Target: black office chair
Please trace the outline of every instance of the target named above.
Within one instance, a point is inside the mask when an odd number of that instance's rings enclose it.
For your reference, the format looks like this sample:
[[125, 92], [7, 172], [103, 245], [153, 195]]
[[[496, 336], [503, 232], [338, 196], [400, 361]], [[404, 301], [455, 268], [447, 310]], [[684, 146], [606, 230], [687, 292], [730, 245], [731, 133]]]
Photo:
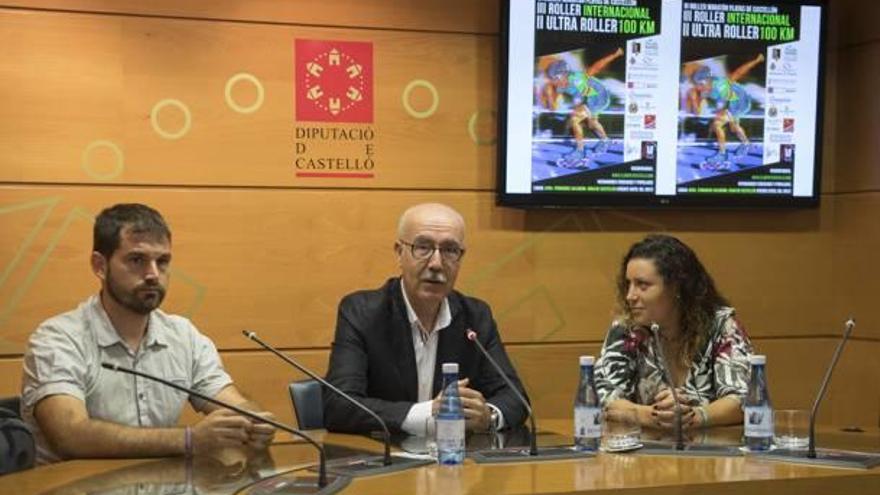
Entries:
[[15, 413], [17, 417], [20, 417], [20, 396], [13, 396], [11, 397], [0, 397], [0, 408], [6, 409]]
[[299, 428], [304, 430], [313, 429], [320, 429], [324, 428], [323, 414], [322, 387], [318, 381], [310, 379], [308, 380], [290, 382], [289, 389], [294, 411]]
[[20, 397], [15, 397], [0, 398], [0, 475], [32, 468], [35, 460], [35, 446], [33, 436], [30, 430], [20, 417]]

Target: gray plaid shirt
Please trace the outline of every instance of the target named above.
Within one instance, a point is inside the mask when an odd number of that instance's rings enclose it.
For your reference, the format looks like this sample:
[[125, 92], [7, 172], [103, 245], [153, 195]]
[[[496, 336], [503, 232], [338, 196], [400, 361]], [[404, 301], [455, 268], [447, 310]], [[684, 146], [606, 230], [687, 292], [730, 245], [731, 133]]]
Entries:
[[[147, 332], [137, 352], [130, 351], [113, 327], [97, 296], [93, 296], [74, 310], [52, 318], [41, 324], [31, 336], [24, 360], [22, 383], [22, 417], [34, 431], [37, 447], [37, 462], [41, 464], [60, 460], [41, 433], [33, 415], [34, 406], [45, 397], [60, 394], [70, 395], [83, 401], [91, 418], [132, 426], [151, 427], [167, 427], [177, 424], [187, 395], [159, 383], [102, 368], [100, 363], [107, 362], [158, 376], [213, 397], [233, 381], [226, 373], [213, 343], [198, 331], [188, 319], [155, 310], [150, 314]], [[193, 399], [193, 406], [199, 411], [202, 407], [201, 400]]]

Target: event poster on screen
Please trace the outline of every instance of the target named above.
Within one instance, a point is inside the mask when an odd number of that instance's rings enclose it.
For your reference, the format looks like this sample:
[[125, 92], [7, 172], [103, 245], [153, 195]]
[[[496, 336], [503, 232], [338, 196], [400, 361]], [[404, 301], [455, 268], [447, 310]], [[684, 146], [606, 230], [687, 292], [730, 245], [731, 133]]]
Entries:
[[506, 188], [507, 193], [692, 197], [704, 195], [814, 196], [815, 163], [820, 27], [820, 8], [787, 2], [694, 2], [678, 0], [511, 1], [509, 20], [507, 101]]

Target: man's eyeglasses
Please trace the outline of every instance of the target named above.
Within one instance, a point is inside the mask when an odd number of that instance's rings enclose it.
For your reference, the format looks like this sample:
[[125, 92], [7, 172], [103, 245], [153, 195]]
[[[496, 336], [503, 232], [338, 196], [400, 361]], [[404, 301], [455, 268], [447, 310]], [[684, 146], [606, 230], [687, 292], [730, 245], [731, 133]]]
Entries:
[[409, 247], [414, 258], [420, 260], [424, 260], [433, 256], [434, 250], [439, 251], [442, 259], [447, 262], [456, 262], [460, 260], [465, 253], [465, 249], [456, 245], [442, 245], [438, 246], [427, 242], [421, 242], [411, 243], [401, 240], [397, 240], [402, 244]]

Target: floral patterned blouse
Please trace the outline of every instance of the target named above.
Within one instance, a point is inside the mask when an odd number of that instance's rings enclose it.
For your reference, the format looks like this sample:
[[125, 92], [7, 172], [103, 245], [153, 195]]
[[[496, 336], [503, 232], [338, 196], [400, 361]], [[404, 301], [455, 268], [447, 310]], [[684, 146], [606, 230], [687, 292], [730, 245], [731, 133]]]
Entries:
[[[745, 330], [735, 317], [733, 308], [723, 307], [716, 312], [715, 323], [704, 347], [695, 354], [683, 387], [685, 396], [681, 399], [693, 405], [704, 405], [725, 396], [731, 395], [741, 400], [746, 395], [750, 370], [748, 358], [753, 349]], [[618, 399], [626, 399], [639, 404], [651, 404], [655, 395], [664, 387], [661, 372], [657, 365], [657, 358], [650, 334], [647, 330], [628, 328], [615, 322], [607, 334], [600, 356], [595, 367], [595, 380], [598, 393], [603, 405]]]

